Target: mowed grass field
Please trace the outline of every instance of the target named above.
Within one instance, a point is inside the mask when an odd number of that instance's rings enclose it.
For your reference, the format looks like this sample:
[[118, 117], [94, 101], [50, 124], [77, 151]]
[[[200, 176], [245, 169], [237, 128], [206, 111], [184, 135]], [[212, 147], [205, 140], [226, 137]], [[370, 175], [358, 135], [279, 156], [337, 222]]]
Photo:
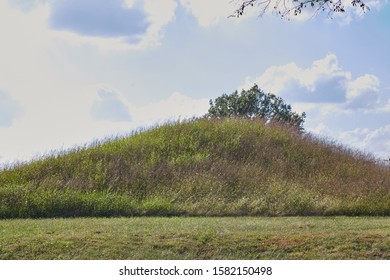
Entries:
[[390, 218], [386, 217], [173, 217], [169, 218], [159, 217], [135, 217], [131, 218], [92, 218], [26, 219], [0, 220], [0, 259], [115, 259], [261, 259], [385, 259], [390, 260]]

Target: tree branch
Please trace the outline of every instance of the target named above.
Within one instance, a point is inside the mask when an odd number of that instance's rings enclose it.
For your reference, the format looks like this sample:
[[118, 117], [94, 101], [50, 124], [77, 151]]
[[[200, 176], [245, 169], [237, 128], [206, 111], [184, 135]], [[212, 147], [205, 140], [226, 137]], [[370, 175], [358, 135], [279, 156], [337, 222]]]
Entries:
[[[331, 17], [335, 13], [344, 13], [346, 10], [345, 1], [341, 0], [244, 0], [240, 1], [235, 2], [241, 2], [237, 10], [229, 17], [241, 17], [245, 12], [248, 7], [254, 7], [255, 5], [260, 8], [260, 16], [264, 15], [270, 9], [272, 3], [273, 6], [273, 10], [283, 18], [290, 14], [297, 15], [301, 14], [303, 10], [310, 7], [315, 9], [315, 15], [322, 11], [328, 11], [328, 16]], [[368, 11], [369, 7], [365, 4], [363, 0], [350, 0], [351, 5], [355, 8], [360, 8], [364, 12]]]

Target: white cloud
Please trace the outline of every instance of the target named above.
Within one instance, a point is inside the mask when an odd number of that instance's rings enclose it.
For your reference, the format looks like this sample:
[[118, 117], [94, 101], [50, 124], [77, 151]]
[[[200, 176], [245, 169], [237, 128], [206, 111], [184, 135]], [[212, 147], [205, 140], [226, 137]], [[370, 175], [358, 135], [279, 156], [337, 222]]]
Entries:
[[[200, 99], [195, 99], [178, 92], [174, 92], [166, 98], [159, 101], [147, 104], [143, 106], [137, 106], [127, 99], [125, 94], [118, 89], [110, 85], [101, 84], [88, 87], [84, 92], [91, 97], [86, 99], [84, 107], [90, 107], [92, 110], [93, 121], [103, 121], [116, 122], [120, 121], [140, 125], [150, 125], [156, 122], [163, 122], [168, 120], [182, 119], [201, 116], [207, 113], [209, 105], [209, 99], [204, 98]], [[95, 113], [100, 113], [100, 117], [97, 119]], [[102, 110], [98, 112], [93, 112], [98, 108]], [[118, 112], [112, 112], [115, 108]]]
[[365, 150], [365, 139], [370, 132], [370, 129], [366, 128], [359, 128], [359, 127], [352, 130], [340, 132], [337, 136], [342, 142], [347, 143], [349, 145], [362, 150]]
[[322, 122], [310, 129], [310, 132], [320, 136], [323, 137], [333, 137], [334, 135], [334, 131], [327, 126], [327, 125]]
[[385, 159], [389, 159], [390, 157], [390, 125], [385, 126], [372, 131], [368, 133], [364, 141], [365, 147], [368, 151], [376, 153], [379, 156]]
[[138, 48], [144, 49], [150, 46], [155, 46], [160, 44], [160, 41], [163, 36], [164, 28], [171, 22], [175, 20], [175, 14], [177, 3], [175, 0], [160, 0], [157, 5], [155, 0], [145, 0], [144, 6], [145, 10], [148, 14], [148, 18], [150, 25], [145, 36], [141, 40], [139, 44]]
[[11, 5], [18, 8], [24, 12], [29, 12], [35, 8], [39, 5], [50, 0], [7, 0], [9, 5]]
[[0, 127], [6, 127], [10, 126], [17, 117], [20, 116], [21, 110], [19, 104], [11, 98], [10, 97], [9, 95], [5, 93], [0, 90]]
[[335, 13], [333, 14], [331, 19], [330, 20], [336, 19], [340, 24], [345, 25], [350, 24], [353, 20], [357, 20], [361, 19], [365, 16], [367, 12], [375, 10], [380, 10], [383, 6], [387, 4], [388, 0], [365, 0], [364, 2], [369, 9], [369, 11], [366, 9], [364, 10], [360, 8], [360, 4], [355, 7], [352, 6], [352, 1], [350, 0], [342, 0], [343, 3], [345, 8], [346, 8], [346, 12], [342, 13]]
[[131, 117], [128, 109], [124, 102], [123, 102], [115, 91], [108, 91], [103, 89], [99, 89], [97, 93], [99, 97], [93, 104], [91, 109], [91, 113], [94, 119], [98, 120], [119, 121], [130, 121]]
[[342, 103], [345, 99], [345, 88], [347, 83], [351, 78], [351, 73], [342, 70], [335, 54], [329, 54], [323, 58], [313, 62], [310, 67], [303, 69], [294, 63], [290, 63], [282, 66], [273, 66], [265, 70], [264, 73], [256, 78], [247, 77], [245, 82], [242, 88], [247, 88], [254, 83], [258, 84], [261, 89], [280, 95], [290, 101], [288, 102], [305, 102], [328, 103]]
[[381, 88], [379, 78], [371, 74], [366, 74], [353, 78], [353, 74], [341, 67], [336, 55], [329, 54], [323, 58], [315, 61], [308, 68], [303, 68], [294, 63], [278, 66], [273, 66], [265, 70], [262, 74], [255, 78], [247, 77], [242, 88], [249, 89], [254, 83], [267, 92], [271, 92], [281, 96], [298, 112], [307, 112], [307, 118], [305, 124], [306, 130], [322, 137], [333, 139], [351, 147], [374, 154], [379, 157], [390, 156], [390, 125], [383, 126], [383, 122], [378, 123], [378, 119], [388, 115], [390, 104], [390, 99], [386, 98], [386, 90]]
[[[199, 113], [198, 101], [180, 94], [174, 94], [165, 101], [160, 101], [158, 106], [151, 104], [145, 107], [138, 107], [131, 103], [120, 90], [112, 86], [99, 84], [89, 86], [85, 84], [101, 81], [95, 74], [77, 68], [84, 63], [74, 64], [75, 52], [69, 52], [69, 46], [64, 46], [60, 34], [68, 33], [72, 36], [82, 36], [69, 32], [55, 31], [47, 29], [47, 21], [50, 15], [50, 5], [39, 3], [26, 11], [9, 5], [6, 1], [0, 0], [0, 32], [2, 36], [0, 58], [0, 87], [6, 94], [2, 93], [0, 107], [5, 105], [8, 109], [1, 108], [0, 143], [1, 162], [30, 159], [38, 154], [44, 154], [54, 149], [67, 148], [92, 141], [92, 139], [129, 132], [138, 125], [150, 125], [156, 120]], [[167, 0], [165, 6], [153, 5], [153, 1], [145, 2], [145, 9], [154, 20], [149, 27], [154, 39], [145, 45], [159, 40], [162, 26], [174, 18], [175, 1]], [[97, 47], [116, 48], [128, 47], [120, 39], [110, 38], [94, 38]], [[102, 65], [99, 57], [96, 62], [93, 67]], [[79, 45], [89, 41], [79, 41], [77, 37], [75, 43]], [[88, 48], [81, 48], [81, 57], [83, 53]], [[18, 110], [24, 113], [17, 117]], [[127, 97], [138, 93], [127, 93]], [[15, 104], [19, 109], [11, 108]], [[94, 72], [93, 68], [86, 70]]]
[[379, 78], [371, 74], [365, 74], [354, 79], [352, 77], [352, 73], [342, 69], [335, 54], [328, 54], [324, 58], [314, 61], [310, 67], [306, 68], [302, 68], [293, 63], [280, 66], [273, 66], [267, 69], [259, 76], [255, 78], [247, 77], [242, 88], [250, 88], [255, 82], [261, 88], [268, 92], [272, 92], [281, 96], [291, 103], [326, 103], [335, 105], [340, 104], [339, 109], [362, 109], [367, 110], [378, 109], [383, 105], [380, 101], [381, 97], [380, 84]]
[[[257, 1], [252, 7], [248, 6], [245, 10], [244, 15], [240, 17], [241, 19], [260, 16], [269, 15], [280, 17], [279, 10], [281, 13], [290, 12], [283, 17], [293, 21], [306, 21], [322, 14], [326, 16], [325, 17], [330, 23], [335, 21], [343, 25], [349, 24], [354, 20], [362, 19], [366, 13], [361, 9], [359, 4], [357, 7], [352, 7], [352, 0], [341, 0], [347, 10], [343, 13], [333, 13], [329, 18], [330, 12], [329, 8], [323, 11], [316, 6], [312, 8], [309, 3], [298, 15], [294, 15], [294, 9], [292, 9], [298, 5], [295, 1], [289, 1], [272, 0], [268, 1]], [[221, 19], [233, 14], [239, 8], [243, 1], [212, 0], [214, 1], [202, 0], [180, 0], [183, 6], [193, 13], [202, 27], [208, 27], [219, 23]], [[383, 6], [387, 4], [388, 0], [367, 0], [363, 2], [372, 10], [380, 10]], [[275, 11], [274, 7], [278, 7]]]
[[52, 150], [67, 149], [83, 143], [88, 143], [95, 139], [102, 139], [108, 136], [123, 135], [140, 126], [148, 126], [169, 120], [203, 115], [207, 112], [208, 104], [208, 99], [195, 99], [175, 92], [165, 99], [158, 102], [140, 106], [131, 103], [120, 90], [107, 84], [98, 84], [79, 88], [74, 87], [63, 90], [57, 89], [58, 94], [52, 97], [45, 95], [35, 97], [39, 99], [30, 104], [25, 101], [25, 111], [22, 117], [16, 119], [10, 127], [0, 127], [0, 148], [1, 154], [0, 165], [15, 160], [28, 160], [42, 154], [46, 154]]
[[363, 108], [370, 109], [377, 108], [380, 104], [379, 100], [380, 96], [380, 82], [378, 78], [373, 75], [366, 74], [363, 76], [359, 77], [355, 80], [349, 81], [347, 88], [347, 107], [350, 108], [356, 108], [354, 109]]
[[[44, 33], [46, 41], [58, 40], [76, 46], [84, 45], [96, 47], [102, 51], [115, 51], [144, 50], [159, 45], [164, 33], [165, 27], [175, 19], [175, 12], [177, 5], [176, 0], [126, 0], [115, 0], [115, 3], [106, 4], [107, 1], [103, 1], [99, 4], [92, 0], [74, 1], [55, 1], [37, 0], [33, 3], [23, 0], [19, 0], [18, 3], [0, 0], [0, 21], [5, 28], [11, 25], [6, 23], [9, 18], [17, 25], [23, 24], [34, 17], [34, 26], [39, 22]], [[24, 33], [29, 37], [34, 36], [34, 43], [40, 42], [39, 38], [35, 38], [37, 31], [31, 32], [32, 28], [27, 23]], [[79, 11], [77, 16], [73, 10]], [[20, 19], [18, 24], [16, 17]]]
[[209, 104], [208, 105], [209, 100], [204, 98], [205, 99], [194, 99], [190, 97], [184, 95], [178, 92], [174, 92], [166, 99], [159, 102], [147, 105], [138, 109], [133, 108], [134, 116], [134, 120], [138, 123], [148, 123], [150, 124], [156, 121], [159, 122], [169, 120], [169, 119], [188, 118], [195, 116], [197, 117], [203, 115], [207, 112]]
[[343, 132], [339, 134], [339, 138], [342, 142], [359, 149], [360, 150], [366, 152], [371, 153], [380, 158], [385, 159], [390, 159], [390, 125], [387, 125], [376, 129], [362, 128], [357, 128], [353, 130]]
[[251, 87], [254, 83], [258, 84], [263, 90], [278, 94], [283, 91], [289, 81], [294, 79], [299, 80], [299, 76], [302, 71], [302, 69], [298, 67], [295, 63], [290, 63], [283, 66], [272, 66], [266, 69], [263, 74], [255, 78], [250, 77], [246, 77], [244, 84], [241, 86], [243, 89], [247, 89]]
[[385, 111], [390, 112], [390, 99], [388, 99], [386, 104], [381, 108], [381, 111]]
[[328, 125], [324, 123], [320, 123], [316, 126], [308, 130], [309, 132], [322, 138], [331, 141], [335, 141], [347, 147], [366, 153], [373, 155], [379, 159], [390, 159], [390, 125], [388, 125], [374, 129], [372, 129], [365, 127], [357, 127], [351, 130], [341, 131], [337, 131]]
[[[147, 26], [143, 26], [145, 28], [142, 33], [139, 33], [134, 36], [126, 36], [126, 34], [114, 37], [104, 37], [86, 33], [85, 35], [67, 30], [59, 31], [53, 31], [51, 35], [74, 45], [89, 45], [98, 47], [101, 51], [114, 51], [143, 50], [153, 47], [158, 46], [163, 36], [164, 30], [167, 25], [175, 19], [175, 11], [178, 3], [174, 0], [161, 0], [157, 2], [153, 0], [145, 0], [143, 1], [135, 0], [123, 2], [127, 8], [135, 6], [142, 6], [143, 11], [145, 14], [145, 22], [147, 22]], [[116, 32], [114, 25], [110, 32]]]
[[[16, 110], [2, 119], [7, 119], [7, 125], [0, 125], [0, 151], [3, 161], [26, 157], [61, 147], [65, 148], [109, 135], [128, 132], [138, 125], [146, 126], [165, 119], [205, 114], [208, 108], [208, 100], [184, 95], [186, 91], [183, 80], [189, 80], [196, 70], [179, 74], [176, 79], [166, 79], [165, 70], [176, 49], [164, 50], [148, 53], [100, 53], [95, 50], [143, 50], [161, 44], [166, 26], [175, 21], [176, 6], [182, 4], [198, 21], [200, 26], [209, 27], [230, 21], [239, 22], [235, 19], [226, 19], [236, 7], [230, 8], [230, 1], [150, 0], [123, 0], [127, 8], [138, 8], [144, 12], [148, 25], [137, 38], [101, 36], [49, 29], [48, 24], [52, 11], [52, 0], [20, 0], [14, 1], [0, 0], [0, 32], [1, 36], [0, 69], [0, 87], [6, 94], [5, 100], [17, 105], [23, 114], [15, 118]], [[358, 129], [353, 138], [365, 140], [365, 135], [371, 134], [374, 140], [387, 133], [384, 129], [360, 123], [363, 118], [371, 118], [376, 110], [384, 114], [390, 110], [390, 95], [384, 96], [379, 79], [370, 73], [356, 77], [341, 67], [336, 55], [330, 54], [305, 67], [296, 63], [271, 67], [260, 75], [247, 78], [248, 88], [255, 82], [263, 89], [282, 95], [299, 112], [310, 111], [306, 123], [318, 130], [338, 136], [343, 129], [350, 131]], [[164, 83], [164, 90], [150, 92], [148, 105], [136, 106], [131, 98], [140, 102], [140, 92], [145, 93], [145, 83], [152, 81], [155, 89]], [[230, 58], [225, 55], [234, 53], [231, 44], [221, 54], [221, 41], [216, 42], [205, 60], [213, 55], [221, 61]], [[213, 75], [204, 78], [205, 83], [233, 77], [231, 68], [225, 76], [224, 63], [212, 65], [218, 68], [222, 76], [218, 78]], [[232, 36], [239, 30], [249, 33], [248, 25], [231, 30], [228, 24], [217, 30], [229, 31]], [[248, 55], [242, 53], [242, 65], [261, 57], [252, 53]], [[173, 92], [176, 80], [181, 93], [176, 92], [157, 102], [158, 96]], [[350, 114], [348, 128], [340, 128], [346, 114]], [[124, 90], [126, 94], [111, 85], [95, 84], [100, 82], [114, 84]], [[240, 42], [233, 45], [239, 47], [239, 51], [245, 52], [246, 42], [242, 47]], [[184, 38], [173, 34], [171, 43]], [[187, 67], [189, 63], [173, 65], [178, 68]], [[236, 70], [235, 77], [242, 75], [242, 70]], [[250, 11], [257, 16], [259, 11], [254, 8]], [[206, 32], [209, 39], [219, 39]], [[14, 7], [17, 1], [22, 8]], [[191, 83], [192, 90], [198, 86]], [[207, 46], [209, 41], [201, 41]], [[210, 90], [202, 93], [212, 94]], [[176, 64], [184, 61], [175, 60]], [[370, 66], [366, 69], [377, 69]], [[254, 69], [244, 67], [240, 69]]]
[[209, 27], [217, 24], [223, 19], [225, 19], [232, 15], [235, 10], [237, 6], [233, 1], [219, 0], [215, 0], [211, 1], [207, 0], [180, 0], [181, 4], [189, 11], [194, 15], [198, 22], [200, 26], [205, 27]]
[[68, 30], [74, 33], [87, 36], [108, 37], [125, 37], [132, 38], [145, 33], [148, 23], [146, 20], [146, 15], [143, 10], [134, 5], [130, 8], [124, 4], [123, 0], [113, 0], [109, 1], [101, 0], [58, 0], [51, 3], [51, 12], [49, 20], [49, 24], [52, 29], [59, 30]]
[[[0, 57], [3, 65], [8, 63], [7, 67], [12, 67], [15, 60], [15, 55], [18, 55], [19, 61], [23, 62], [25, 66], [29, 66], [32, 52], [37, 51], [43, 46], [48, 43], [47, 34], [45, 31], [45, 20], [49, 14], [49, 10], [47, 6], [41, 6], [26, 14], [19, 10], [18, 9], [9, 7], [4, 1], [0, 1], [0, 32], [2, 36]], [[14, 59], [12, 62], [10, 58]]]

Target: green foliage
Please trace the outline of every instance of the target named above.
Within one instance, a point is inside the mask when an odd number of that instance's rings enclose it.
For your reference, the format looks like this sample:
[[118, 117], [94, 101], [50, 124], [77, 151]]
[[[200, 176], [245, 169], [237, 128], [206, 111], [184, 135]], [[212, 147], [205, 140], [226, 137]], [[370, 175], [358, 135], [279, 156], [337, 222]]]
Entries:
[[210, 106], [207, 117], [212, 117], [220, 118], [229, 117], [235, 117], [258, 118], [275, 122], [287, 123], [297, 127], [302, 128], [306, 114], [304, 113], [300, 114], [293, 112], [291, 106], [285, 103], [283, 99], [271, 93], [265, 93], [255, 84], [250, 90], [242, 90], [240, 96], [237, 91], [236, 91], [229, 95], [225, 94], [215, 99], [215, 101], [210, 100]]
[[140, 132], [135, 132], [127, 137], [100, 142], [66, 152], [53, 154], [29, 163], [17, 165], [0, 171], [0, 218], [53, 217], [102, 216], [164, 216], [181, 215], [204, 216], [240, 216], [245, 215], [268, 216], [313, 215], [390, 215], [390, 169], [386, 166], [376, 164], [375, 159], [322, 139], [314, 138], [310, 134], [296, 133], [294, 127], [271, 122], [267, 125], [260, 121], [244, 118], [231, 118], [221, 119], [213, 118], [169, 123]]
[[127, 193], [115, 193], [109, 190], [84, 192], [78, 190], [68, 189], [62, 190], [51, 188], [35, 188], [30, 185], [21, 186], [19, 185], [0, 187], [0, 218], [26, 218], [31, 217], [35, 218], [66, 217], [81, 217], [85, 216], [100, 217], [127, 216], [168, 216], [181, 213], [167, 200], [160, 197], [150, 198], [140, 201], [133, 198]]

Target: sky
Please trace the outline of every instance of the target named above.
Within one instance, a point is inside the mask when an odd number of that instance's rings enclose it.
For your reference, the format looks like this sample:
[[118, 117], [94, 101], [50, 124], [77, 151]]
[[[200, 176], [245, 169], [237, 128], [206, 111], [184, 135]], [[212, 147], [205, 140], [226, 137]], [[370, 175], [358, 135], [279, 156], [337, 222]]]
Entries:
[[0, 0], [0, 166], [38, 158], [54, 151], [61, 151], [110, 137], [129, 134], [132, 130], [174, 120], [205, 115], [209, 106], [208, 102], [224, 93], [230, 94], [236, 90], [248, 89], [256, 83], [263, 90], [280, 96], [298, 112], [306, 112], [307, 116], [304, 126], [306, 131], [383, 159], [390, 157], [390, 6], [387, 0], [367, 0], [370, 11], [363, 14], [356, 9], [348, 9], [344, 15], [334, 15], [331, 20], [325, 13], [314, 16], [311, 10], [289, 20], [270, 13], [259, 16], [259, 9], [251, 8], [240, 18], [229, 17], [238, 6], [239, 1], [222, 0]]

